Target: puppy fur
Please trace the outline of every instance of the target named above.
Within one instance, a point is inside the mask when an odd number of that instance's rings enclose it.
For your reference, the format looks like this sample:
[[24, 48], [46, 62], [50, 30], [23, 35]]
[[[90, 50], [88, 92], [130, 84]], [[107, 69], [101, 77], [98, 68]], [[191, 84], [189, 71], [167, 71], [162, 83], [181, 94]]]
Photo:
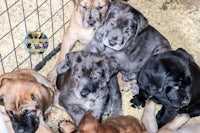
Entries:
[[[112, 116], [108, 118], [103, 122], [101, 123], [94, 117], [89, 113], [86, 113], [81, 120], [79, 124], [74, 132], [77, 133], [147, 133], [142, 127], [139, 122], [135, 117], [131, 116]], [[69, 127], [66, 126], [64, 127], [62, 127], [64, 132], [62, 133], [68, 133], [67, 130], [64, 129]]]
[[158, 126], [160, 127], [173, 119], [178, 114], [185, 113], [192, 117], [200, 115], [200, 104], [199, 99], [200, 89], [200, 69], [194, 61], [191, 55], [181, 48], [180, 48], [175, 51], [169, 51], [153, 56], [147, 61], [138, 74], [137, 82], [139, 86], [139, 94], [134, 96], [131, 101], [133, 104], [132, 106], [136, 107], [140, 106], [144, 106], [145, 100], [149, 98], [153, 100], [157, 103], [161, 103], [163, 105], [161, 109], [158, 113], [156, 117], [157, 117]]
[[[61, 93], [59, 97], [59, 104], [65, 108], [71, 116], [77, 126], [78, 122], [79, 123], [81, 118], [82, 118], [86, 111], [91, 111], [92, 115], [96, 117], [99, 121], [103, 113], [108, 114], [118, 115], [122, 114], [121, 101], [121, 95], [116, 74], [118, 71], [118, 63], [112, 58], [108, 58], [102, 55], [97, 54], [89, 52], [80, 51], [78, 52], [73, 52], [66, 54], [66, 59], [58, 65], [57, 70], [59, 74], [57, 80], [57, 86]], [[112, 111], [111, 109], [112, 106]]]
[[142, 118], [142, 122], [144, 126], [148, 133], [199, 133], [200, 129], [200, 123], [193, 123], [189, 125], [184, 126], [185, 123], [189, 120], [189, 116], [186, 114], [182, 114], [178, 116], [176, 116], [173, 120], [166, 124], [161, 128], [158, 131], [158, 128], [155, 116], [155, 111], [156, 103], [149, 99], [145, 105], [145, 106]]
[[96, 30], [100, 25], [104, 17], [107, 10], [109, 4], [109, 0], [72, 0], [74, 4], [74, 8], [69, 24], [63, 37], [61, 48], [61, 50], [59, 54], [58, 60], [55, 66], [50, 72], [48, 75], [48, 77], [52, 83], [55, 83], [57, 75], [56, 68], [59, 63], [63, 60], [65, 59], [65, 54], [69, 52], [73, 47], [76, 41], [80, 41], [83, 44], [88, 44], [92, 39], [96, 31]]
[[32, 70], [28, 69], [23, 69], [21, 70], [16, 70], [18, 71], [2, 74], [0, 77], [0, 108], [10, 132], [20, 133], [24, 132], [29, 133], [39, 132], [43, 131], [48, 132], [46, 133], [51, 132], [47, 125], [45, 124], [44, 119], [47, 118], [47, 115], [50, 110], [54, 100], [55, 90], [55, 89], [52, 84], [48, 81], [43, 76], [36, 72]]
[[161, 35], [158, 31], [148, 24], [147, 19], [138, 11], [129, 5], [119, 1], [111, 2], [104, 20], [101, 26], [100, 26], [91, 42], [86, 46], [85, 50], [88, 51], [96, 52], [104, 54], [108, 56], [114, 57], [120, 65], [120, 70], [122, 73], [122, 77], [124, 81], [129, 81], [135, 79], [137, 74], [140, 69], [151, 55], [166, 51], [171, 49], [169, 43], [165, 37]]

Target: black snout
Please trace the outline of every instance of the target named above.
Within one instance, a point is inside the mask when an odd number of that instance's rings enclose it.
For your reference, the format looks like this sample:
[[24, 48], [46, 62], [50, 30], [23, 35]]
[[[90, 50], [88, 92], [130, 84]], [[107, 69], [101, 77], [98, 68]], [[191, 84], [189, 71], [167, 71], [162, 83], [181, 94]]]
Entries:
[[188, 96], [184, 98], [182, 102], [181, 102], [183, 106], [187, 106], [190, 102], [190, 97]]
[[96, 91], [98, 87], [98, 82], [90, 81], [83, 87], [83, 88], [80, 93], [82, 97], [88, 97], [86, 96], [90, 93], [92, 93], [96, 92]]
[[87, 21], [90, 26], [94, 26], [96, 22], [95, 20], [90, 19]]
[[94, 26], [96, 22], [92, 17], [90, 14], [89, 19], [88, 21], [87, 21], [90, 26]]
[[35, 133], [35, 132], [37, 129], [39, 125], [39, 118], [33, 115], [32, 116], [20, 115], [22, 116], [13, 115], [11, 117], [10, 115], [11, 122], [12, 120], [12, 125], [15, 132], [16, 133]]
[[118, 43], [116, 43], [117, 39], [117, 36], [114, 37], [113, 37], [109, 40], [109, 44], [112, 46], [114, 46]]
[[90, 92], [88, 88], [83, 88], [83, 91], [82, 89], [80, 93], [82, 97], [86, 97]]

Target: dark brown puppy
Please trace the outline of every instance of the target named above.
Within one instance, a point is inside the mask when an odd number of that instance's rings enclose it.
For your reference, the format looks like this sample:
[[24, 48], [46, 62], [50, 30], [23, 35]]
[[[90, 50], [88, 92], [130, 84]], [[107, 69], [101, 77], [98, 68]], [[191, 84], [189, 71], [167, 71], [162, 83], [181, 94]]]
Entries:
[[[77, 133], [147, 133], [142, 127], [139, 122], [135, 117], [131, 116], [112, 116], [108, 118], [103, 122], [102, 123], [98, 122], [98, 120], [89, 113], [86, 113], [81, 120], [78, 126], [74, 132]], [[63, 126], [62, 127], [62, 131], [65, 131], [62, 133], [68, 133], [67, 129], [73, 125], [69, 125]], [[63, 123], [63, 125], [65, 124], [67, 123]]]
[[121, 94], [120, 92], [116, 74], [118, 71], [118, 65], [114, 59], [94, 53], [81, 51], [79, 52], [72, 52], [67, 54], [65, 60], [59, 64], [57, 69], [59, 74], [57, 80], [57, 86], [59, 90], [60, 88], [61, 93], [59, 98], [59, 102], [68, 112], [72, 117], [77, 126], [80, 120], [87, 111], [91, 111], [92, 115], [99, 119], [103, 113], [110, 114], [110, 110], [112, 106], [112, 114], [116, 115], [117, 113], [118, 115], [122, 114], [121, 101]]
[[36, 72], [32, 70], [26, 69], [22, 69], [24, 70], [20, 70], [13, 72], [8, 73], [0, 75], [0, 104], [1, 110], [3, 114], [9, 129], [9, 132], [21, 133], [50, 132], [51, 132], [47, 125], [45, 124], [44, 119], [45, 119], [47, 114], [50, 110], [52, 103], [53, 105], [55, 90], [51, 83], [44, 78], [43, 76]]

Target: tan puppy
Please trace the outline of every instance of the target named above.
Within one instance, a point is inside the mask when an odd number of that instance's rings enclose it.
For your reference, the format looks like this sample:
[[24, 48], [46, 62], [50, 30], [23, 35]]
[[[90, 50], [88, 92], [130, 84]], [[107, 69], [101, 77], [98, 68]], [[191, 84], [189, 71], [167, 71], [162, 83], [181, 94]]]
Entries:
[[182, 114], [178, 116], [175, 117], [172, 121], [168, 123], [158, 130], [158, 127], [156, 122], [155, 113], [155, 109], [156, 105], [153, 101], [149, 100], [145, 105], [145, 107], [142, 118], [142, 122], [145, 128], [148, 132], [149, 133], [199, 133], [200, 131], [200, 123], [195, 123], [190, 125], [184, 126], [182, 125], [186, 124], [189, 119], [189, 116], [186, 114]]
[[[103, 123], [99, 123], [90, 113], [86, 113], [81, 120], [76, 130], [76, 133], [146, 133], [148, 132], [144, 131], [138, 120], [135, 117], [131, 116], [113, 116], [106, 119]], [[67, 133], [70, 132], [64, 129], [63, 129], [61, 130], [65, 132], [63, 133]], [[66, 128], [69, 129], [69, 128], [62, 126], [62, 128]]]
[[44, 132], [46, 133], [51, 132], [47, 125], [45, 124], [44, 119], [46, 118], [49, 111], [54, 101], [54, 96], [56, 92], [56, 91], [52, 84], [44, 77], [38, 73], [32, 70], [26, 69], [22, 69], [24, 70], [20, 70], [13, 72], [7, 73], [0, 76], [0, 108], [10, 132], [21, 133], [25, 133]]
[[68, 26], [65, 33], [62, 41], [61, 50], [59, 54], [58, 60], [55, 66], [48, 75], [49, 80], [53, 82], [55, 85], [55, 81], [57, 76], [56, 68], [59, 63], [63, 60], [65, 59], [65, 54], [69, 52], [70, 52], [76, 41], [80, 41], [83, 44], [88, 44], [92, 39], [96, 30], [100, 25], [104, 17], [107, 10], [109, 4], [109, 0], [72, 0], [74, 4], [74, 9]]

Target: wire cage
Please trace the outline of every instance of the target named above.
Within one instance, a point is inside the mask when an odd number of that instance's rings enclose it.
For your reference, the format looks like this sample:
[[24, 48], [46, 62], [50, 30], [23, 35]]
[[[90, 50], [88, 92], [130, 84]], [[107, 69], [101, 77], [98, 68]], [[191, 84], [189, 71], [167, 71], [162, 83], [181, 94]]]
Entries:
[[[37, 67], [38, 63], [40, 63], [45, 60], [47, 56], [52, 56], [52, 50], [58, 52], [59, 45], [62, 40], [63, 35], [65, 31], [65, 25], [68, 23], [73, 6], [72, 0], [4, 0], [4, 2], [2, 1], [0, 5], [0, 25], [1, 29], [0, 36], [0, 74], [8, 72], [13, 71], [20, 68], [29, 68], [33, 69], [33, 68]], [[24, 48], [23, 43], [24, 45], [25, 36], [32, 31], [40, 31], [46, 34], [48, 38], [48, 47], [46, 51], [42, 54], [31, 54]], [[39, 67], [35, 69], [40, 69]]]

